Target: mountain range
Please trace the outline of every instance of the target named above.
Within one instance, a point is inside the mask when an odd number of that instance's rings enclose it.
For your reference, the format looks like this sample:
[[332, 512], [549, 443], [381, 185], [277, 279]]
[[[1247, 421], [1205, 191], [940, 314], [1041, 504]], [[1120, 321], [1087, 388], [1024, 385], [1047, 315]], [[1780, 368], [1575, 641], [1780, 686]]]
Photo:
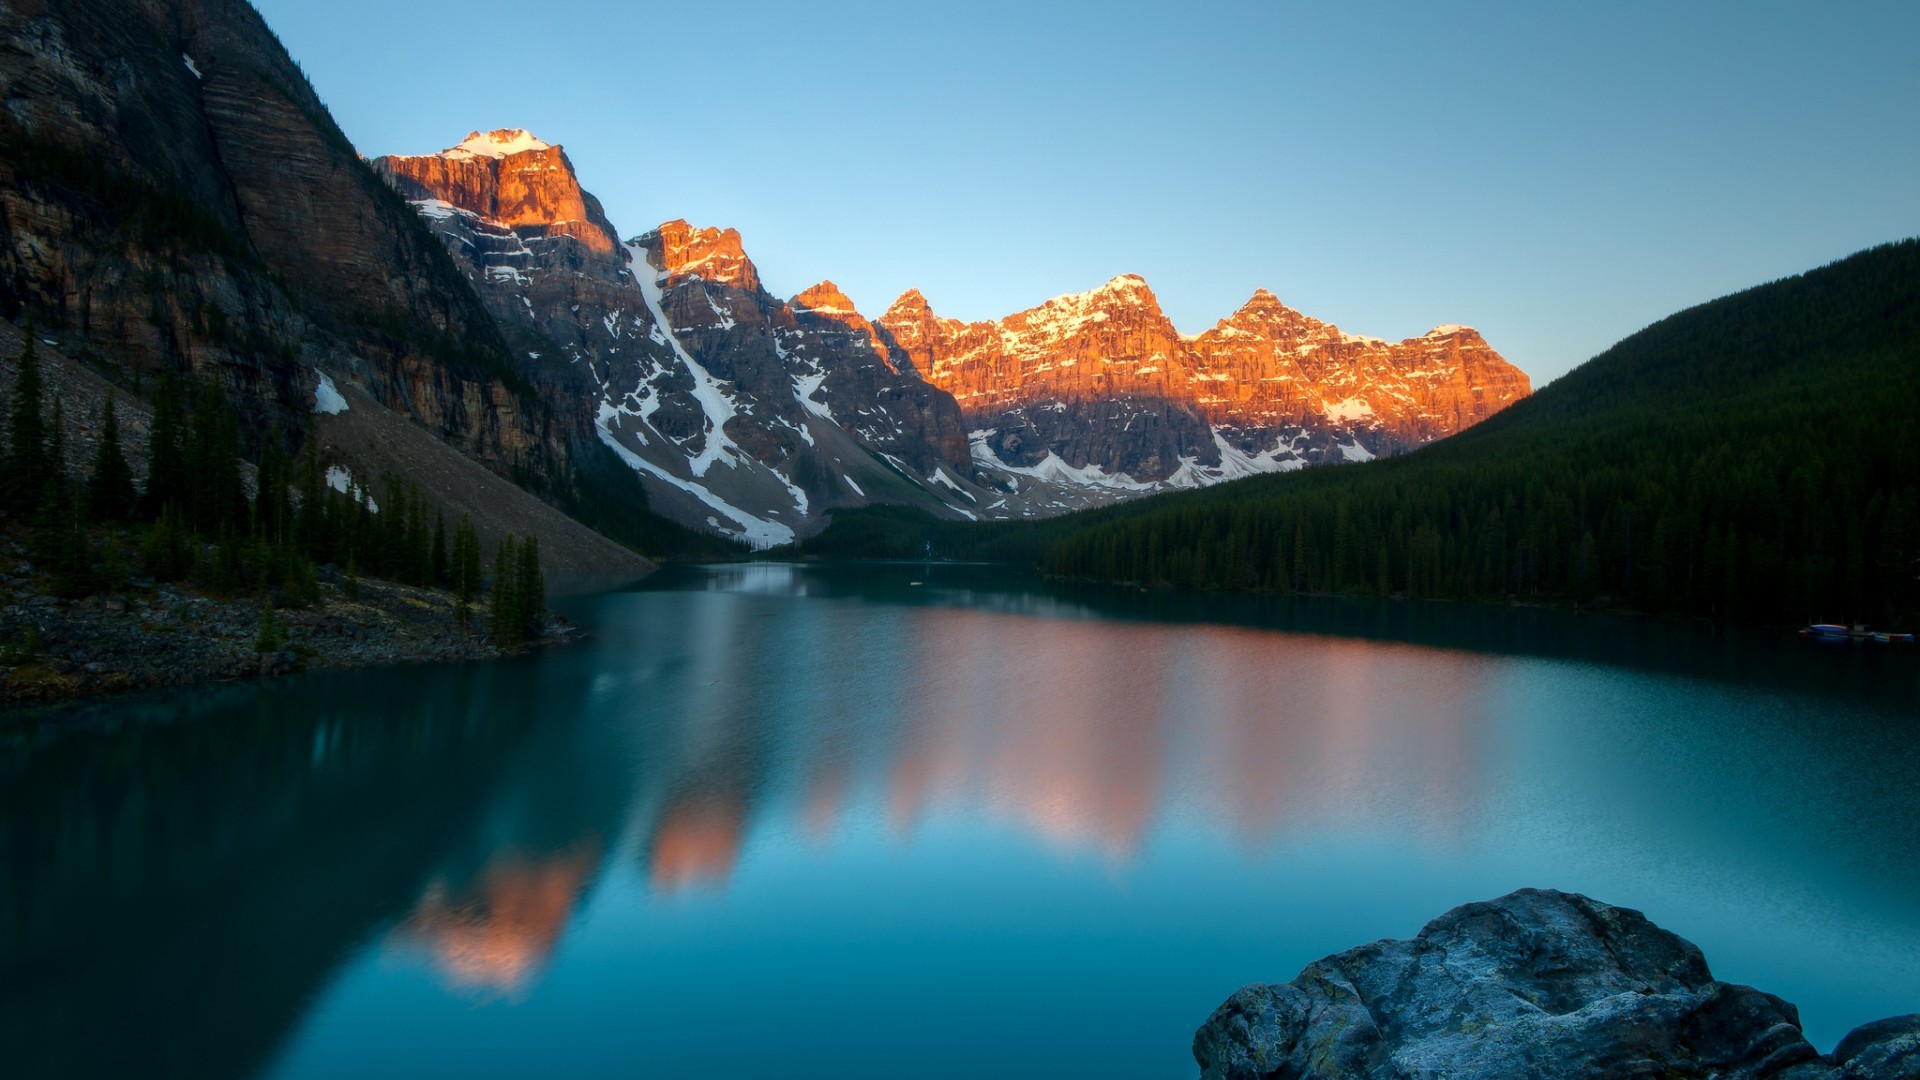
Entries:
[[34, 319], [48, 340], [138, 398], [153, 374], [175, 370], [219, 386], [237, 408], [248, 447], [276, 441], [289, 453], [317, 434], [331, 474], [352, 485], [401, 471], [440, 505], [476, 503], [444, 449], [634, 547], [697, 547], [703, 534], [768, 548], [816, 533], [836, 509], [899, 503], [951, 520], [1035, 518], [1258, 473], [1396, 454], [1474, 424], [1528, 393], [1527, 379], [1471, 329], [1450, 325], [1398, 343], [1354, 335], [1292, 310], [1264, 290], [1204, 334], [1181, 335], [1142, 279], [1128, 275], [991, 322], [945, 319], [915, 290], [870, 320], [829, 280], [783, 299], [768, 291], [736, 231], [671, 221], [623, 239], [560, 147], [517, 128], [477, 132], [437, 154], [361, 158], [265, 23], [245, 0], [105, 0], [80, 6], [25, 0], [0, 9], [0, 146], [0, 315]]
[[1357, 336], [1289, 309], [1264, 289], [1206, 334], [1180, 335], [1142, 278], [1128, 275], [993, 322], [967, 323], [940, 317], [919, 291], [908, 291], [873, 321], [828, 280], [783, 301], [767, 291], [737, 232], [672, 221], [623, 243], [561, 149], [519, 128], [479, 132], [434, 155], [376, 157], [372, 164], [428, 221], [504, 328], [524, 339], [528, 360], [556, 357], [587, 367], [600, 394], [595, 429], [641, 475], [656, 508], [761, 545], [789, 541], [833, 507], [902, 501], [973, 519], [1043, 516], [1138, 494], [1329, 461], [1363, 460], [1412, 448], [1475, 423], [1529, 392], [1527, 379], [1468, 327], [1446, 326], [1400, 344]]
[[[1834, 621], [1911, 628], [1920, 622], [1920, 243], [1909, 238], [1679, 312], [1630, 336], [1499, 416], [1422, 451], [1338, 476], [1323, 470], [1196, 492], [1028, 526], [1020, 555], [1061, 576], [1214, 589], [1583, 605], [1788, 625]], [[876, 529], [849, 532], [852, 544], [871, 550]], [[920, 550], [929, 541], [913, 530], [895, 551]]]

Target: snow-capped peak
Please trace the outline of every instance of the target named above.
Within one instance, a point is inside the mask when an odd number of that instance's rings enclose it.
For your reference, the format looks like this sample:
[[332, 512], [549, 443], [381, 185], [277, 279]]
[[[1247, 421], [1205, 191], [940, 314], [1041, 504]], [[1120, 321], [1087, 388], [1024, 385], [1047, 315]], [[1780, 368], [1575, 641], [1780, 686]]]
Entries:
[[484, 157], [496, 159], [519, 153], [549, 149], [550, 145], [523, 129], [498, 129], [485, 133], [474, 131], [462, 142], [444, 152], [443, 156], [452, 158], [465, 157]]
[[1435, 327], [1427, 332], [1424, 336], [1429, 338], [1449, 336], [1465, 332], [1474, 332], [1472, 327], [1456, 324], [1446, 324]]

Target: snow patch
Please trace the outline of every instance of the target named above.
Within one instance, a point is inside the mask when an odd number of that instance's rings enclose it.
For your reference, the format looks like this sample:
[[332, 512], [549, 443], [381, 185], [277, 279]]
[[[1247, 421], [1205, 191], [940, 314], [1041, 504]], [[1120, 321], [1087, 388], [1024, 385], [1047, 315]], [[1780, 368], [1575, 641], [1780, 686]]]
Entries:
[[843, 474], [842, 479], [856, 494], [864, 498], [866, 493], [850, 477]]
[[523, 129], [503, 129], [485, 133], [474, 131], [460, 144], [443, 152], [442, 157], [461, 159], [481, 157], [497, 159], [510, 155], [530, 151], [550, 149], [550, 145], [538, 139]]
[[1351, 397], [1342, 401], [1329, 403], [1323, 402], [1322, 408], [1327, 419], [1339, 422], [1347, 422], [1359, 419], [1370, 418], [1375, 414], [1370, 404], [1363, 399], [1355, 397]]
[[943, 467], [936, 467], [930, 478], [933, 482], [938, 483], [977, 503], [977, 499], [969, 492], [965, 491], [956, 481], [946, 474]]
[[711, 295], [703, 287], [701, 292], [710, 310], [719, 320], [719, 328], [723, 330], [732, 330], [736, 325], [734, 318], [716, 304]]
[[318, 372], [319, 383], [316, 389], [314, 411], [319, 414], [336, 415], [348, 411], [349, 405], [329, 376], [323, 372]]
[[183, 52], [180, 55], [185, 66], [197, 80], [203, 80], [204, 77], [200, 69], [192, 58], [187, 53]]
[[695, 383], [692, 394], [703, 410], [708, 426], [703, 450], [688, 463], [694, 476], [703, 477], [716, 461], [725, 461], [736, 468], [745, 456], [724, 432], [725, 423], [737, 414], [736, 406], [720, 381], [716, 379], [686, 351], [675, 335], [661, 305], [660, 275], [641, 271], [651, 269], [646, 250], [637, 244], [628, 244], [629, 253], [634, 260], [634, 276], [656, 325], [664, 330], [675, 357], [692, 375]]
[[431, 199], [412, 200], [411, 204], [422, 217], [432, 221], [443, 221], [462, 214], [460, 209], [443, 200]]
[[744, 542], [757, 551], [791, 543], [794, 538], [793, 530], [782, 523], [764, 520], [736, 507], [703, 486], [681, 478], [632, 452], [614, 436], [610, 422], [622, 412], [603, 400], [599, 408], [595, 426], [599, 438], [631, 468], [655, 477], [690, 494], [734, 523], [731, 527], [710, 515], [707, 522], [719, 531]]
[[363, 503], [371, 513], [379, 513], [379, 507], [372, 495], [355, 482], [349, 469], [340, 465], [330, 465], [323, 476], [327, 486], [334, 490], [348, 495], [357, 503]]
[[814, 399], [813, 395], [823, 383], [826, 377], [824, 372], [816, 372], [793, 375], [796, 399], [809, 412], [830, 422], [835, 422], [829, 405]]
[[1047, 482], [1086, 487], [1098, 487], [1129, 491], [1153, 491], [1159, 485], [1137, 482], [1128, 474], [1110, 474], [1094, 463], [1081, 468], [1072, 467], [1050, 449], [1043, 460], [1034, 466], [1012, 466], [1001, 460], [985, 441], [994, 431], [970, 432], [970, 450], [974, 459], [989, 467]]

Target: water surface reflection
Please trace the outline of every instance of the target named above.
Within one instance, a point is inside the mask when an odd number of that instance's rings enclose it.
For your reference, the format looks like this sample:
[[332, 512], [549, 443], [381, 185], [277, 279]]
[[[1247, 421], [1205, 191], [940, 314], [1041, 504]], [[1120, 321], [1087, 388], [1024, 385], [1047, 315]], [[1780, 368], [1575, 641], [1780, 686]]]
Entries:
[[[590, 642], [517, 662], [327, 676], [123, 706], [83, 733], [0, 745], [0, 1037], [25, 1075], [337, 1076], [740, 1073], [740, 1060], [779, 1061], [783, 1073], [844, 1076], [1028, 1074], [1189, 1075], [1183, 1051], [1194, 1024], [1231, 988], [1381, 934], [1406, 934], [1444, 907], [1525, 884], [1558, 885], [1642, 908], [1705, 945], [1719, 972], [1795, 999], [1821, 1042], [1855, 1022], [1920, 1006], [1920, 869], [1899, 854], [1919, 846], [1912, 670], [1884, 657], [1731, 649], [1727, 637], [1656, 627], [1671, 647], [1642, 667], [1614, 623], [1480, 609], [1407, 614], [1408, 605], [1241, 605], [1104, 590], [1078, 591], [955, 568], [798, 568], [758, 565], [687, 574], [640, 591], [575, 601]], [[1057, 1038], [1065, 1001], [1100, 1031], [1097, 1039]]]

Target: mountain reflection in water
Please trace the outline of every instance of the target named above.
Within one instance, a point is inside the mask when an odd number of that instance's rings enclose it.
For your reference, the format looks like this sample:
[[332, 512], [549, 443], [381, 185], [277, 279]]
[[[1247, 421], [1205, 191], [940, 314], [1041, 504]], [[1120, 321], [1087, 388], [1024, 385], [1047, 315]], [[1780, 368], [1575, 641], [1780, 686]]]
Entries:
[[[1884, 853], [1915, 850], [1913, 668], [1884, 655], [1774, 652], [1761, 639], [1495, 609], [1202, 598], [1064, 588], [974, 568], [741, 566], [675, 572], [643, 591], [574, 601], [590, 641], [512, 662], [326, 675], [96, 709], [92, 728], [44, 740], [27, 728], [0, 749], [0, 1035], [21, 1075], [306, 1076], [700, 1071], [715, 1041], [779, 1055], [791, 1074], [886, 1075], [890, 1056], [933, 1041], [950, 1048], [923, 1076], [1042, 1071], [1177, 1076], [1190, 1029], [1232, 989], [1521, 883], [1592, 889], [1703, 939], [1717, 970], [1797, 1000], [1820, 1041], [1850, 1023], [1920, 1005], [1920, 871]], [[1060, 1046], [1046, 1017], [1068, 995], [1107, 1016], [1098, 1048]], [[781, 1007], [743, 1034], [726, 1018], [742, 985], [780, 994]]]

